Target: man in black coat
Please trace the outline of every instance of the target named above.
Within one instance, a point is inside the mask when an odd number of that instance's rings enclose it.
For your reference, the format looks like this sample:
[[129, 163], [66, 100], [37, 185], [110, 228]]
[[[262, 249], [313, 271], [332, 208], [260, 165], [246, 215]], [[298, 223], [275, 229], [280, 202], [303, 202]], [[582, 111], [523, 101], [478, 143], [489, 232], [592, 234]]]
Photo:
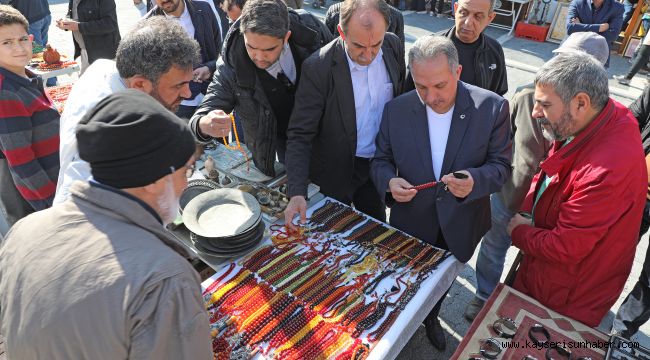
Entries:
[[341, 37], [333, 41], [305, 61], [302, 71], [303, 78], [296, 95], [296, 104], [289, 123], [286, 161], [290, 202], [285, 212], [286, 225], [295, 228], [292, 222], [295, 215], [300, 214], [301, 221], [305, 221], [307, 187], [310, 180], [321, 187], [321, 193], [348, 204], [352, 203], [359, 210], [380, 220], [385, 220], [385, 208], [369, 176], [369, 165], [375, 151], [374, 142], [384, 104], [401, 93], [405, 74], [404, 51], [397, 36], [386, 32], [389, 23], [390, 11], [384, 0], [346, 0], [341, 8], [339, 30]]
[[233, 24], [226, 38], [222, 56], [217, 63], [217, 69], [205, 97], [190, 122], [190, 126], [198, 141], [205, 143], [228, 135], [231, 127], [230, 113], [234, 111], [241, 120], [241, 125], [236, 128], [243, 131], [247, 147], [251, 151], [255, 166], [266, 175], [275, 176], [274, 164], [277, 156], [284, 163], [287, 124], [294, 105], [295, 89], [301, 80], [300, 71], [303, 61], [332, 38], [322, 22], [309, 13], [288, 9], [282, 0], [248, 0], [239, 19]]
[[[405, 43], [404, 24], [403, 14], [396, 8], [389, 4], [390, 14], [390, 21], [387, 32], [391, 32], [398, 36], [403, 47]], [[333, 4], [329, 7], [325, 16], [325, 23], [329, 30], [335, 37], [338, 36], [338, 27], [341, 7], [344, 2], [338, 2]]]
[[[508, 102], [494, 93], [459, 81], [462, 68], [458, 61], [458, 54], [452, 42], [441, 36], [426, 36], [416, 41], [409, 52], [409, 63], [417, 89], [409, 92], [388, 103], [384, 109], [381, 125], [376, 141], [377, 149], [371, 167], [371, 176], [379, 193], [384, 194], [387, 204], [391, 206], [390, 221], [391, 225], [439, 248], [449, 250], [457, 260], [464, 263], [470, 259], [481, 238], [490, 229], [490, 194], [498, 191], [510, 174], [511, 151]], [[444, 295], [425, 319], [427, 335], [436, 348], [444, 350], [445, 338], [437, 318]], [[437, 181], [439, 185], [417, 191], [413, 186], [427, 183]]]
[[86, 68], [96, 60], [101, 58], [108, 59], [114, 59], [116, 54], [117, 48], [121, 39], [117, 20], [115, 0], [69, 0], [69, 4], [67, 18], [57, 20], [57, 25], [61, 30], [72, 31], [75, 50], [74, 57], [81, 57], [81, 71], [84, 72]]
[[[508, 90], [508, 85], [504, 53], [500, 44], [494, 39], [483, 33], [485, 29], [496, 16], [493, 7], [496, 0], [460, 0], [456, 3], [455, 20], [455, 26], [436, 35], [442, 35], [452, 40], [458, 52], [459, 61], [462, 66], [461, 81], [477, 86], [503, 96]], [[413, 81], [409, 72], [404, 91], [414, 90]]]
[[164, 16], [177, 19], [189, 35], [198, 42], [201, 50], [201, 62], [195, 65], [193, 73], [195, 79], [189, 84], [192, 94], [190, 98], [183, 100], [176, 114], [180, 117], [189, 120], [206, 92], [213, 75], [222, 45], [221, 34], [215, 15], [208, 3], [203, 1], [181, 0], [155, 0], [156, 5], [146, 16]]

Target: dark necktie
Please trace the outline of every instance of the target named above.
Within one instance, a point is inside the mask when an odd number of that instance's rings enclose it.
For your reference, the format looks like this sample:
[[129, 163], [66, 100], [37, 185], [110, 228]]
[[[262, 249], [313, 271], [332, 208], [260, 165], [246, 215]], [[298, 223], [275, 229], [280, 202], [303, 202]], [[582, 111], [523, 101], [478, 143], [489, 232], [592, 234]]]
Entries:
[[285, 87], [287, 91], [293, 91], [294, 85], [291, 81], [284, 73], [285, 72], [280, 71], [277, 75], [277, 78]]

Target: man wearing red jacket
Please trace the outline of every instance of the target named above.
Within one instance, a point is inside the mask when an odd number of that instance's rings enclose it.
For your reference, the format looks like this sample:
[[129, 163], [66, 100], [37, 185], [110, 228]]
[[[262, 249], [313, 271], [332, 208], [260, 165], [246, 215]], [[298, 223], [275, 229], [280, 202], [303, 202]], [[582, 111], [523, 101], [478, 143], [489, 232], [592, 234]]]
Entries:
[[609, 98], [607, 71], [592, 57], [585, 54], [561, 54], [545, 64], [536, 75], [535, 104], [532, 115], [542, 125], [545, 137], [555, 141], [547, 159], [540, 164], [541, 171], [536, 175], [522, 208], [524, 212], [532, 214], [532, 220], [518, 214], [511, 219], [507, 229], [515, 246], [525, 254], [514, 284], [515, 288], [535, 298], [548, 308], [591, 326], [597, 326], [621, 293], [632, 266], [645, 199], [647, 176], [643, 150], [637, 121], [626, 107]]

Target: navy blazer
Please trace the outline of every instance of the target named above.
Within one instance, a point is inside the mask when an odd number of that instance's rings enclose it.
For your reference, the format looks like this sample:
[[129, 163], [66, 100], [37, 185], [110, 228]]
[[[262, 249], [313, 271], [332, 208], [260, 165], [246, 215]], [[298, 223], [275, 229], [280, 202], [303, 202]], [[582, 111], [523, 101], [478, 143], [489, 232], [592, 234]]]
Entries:
[[[575, 32], [594, 32], [606, 38], [611, 51], [611, 43], [616, 40], [623, 24], [623, 19], [624, 5], [614, 0], [605, 0], [601, 8], [596, 16], [593, 15], [592, 8], [592, 0], [573, 0], [570, 5], [566, 21], [567, 23], [567, 34], [569, 35]], [[599, 26], [604, 23], [609, 23], [609, 29], [603, 32], [599, 32]], [[572, 24], [570, 20], [576, 17], [580, 20], [581, 24]]]
[[497, 94], [459, 81], [453, 115], [441, 171], [442, 175], [461, 170], [468, 170], [474, 179], [473, 191], [465, 199], [457, 199], [441, 185], [419, 191], [411, 201], [406, 203], [395, 202], [387, 191], [389, 180], [395, 177], [403, 178], [414, 185], [435, 181], [433, 168], [426, 108], [414, 90], [400, 96], [387, 103], [384, 109], [379, 132], [376, 139], [376, 153], [371, 165], [371, 177], [379, 192], [386, 194], [387, 205], [391, 205], [389, 224], [431, 244], [435, 243], [440, 228], [451, 253], [461, 262], [467, 262], [472, 256], [475, 248], [491, 225], [490, 194], [499, 191], [511, 172], [511, 144], [508, 102]]

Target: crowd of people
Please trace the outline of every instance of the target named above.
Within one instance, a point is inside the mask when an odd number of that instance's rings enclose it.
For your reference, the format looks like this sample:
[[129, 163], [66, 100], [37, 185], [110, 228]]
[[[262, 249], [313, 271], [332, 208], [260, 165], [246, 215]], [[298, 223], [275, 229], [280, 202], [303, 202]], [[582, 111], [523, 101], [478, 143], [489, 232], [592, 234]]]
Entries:
[[[465, 318], [474, 319], [502, 277], [507, 249], [514, 245], [523, 255], [512, 286], [556, 312], [596, 327], [621, 294], [631, 270], [637, 243], [650, 225], [650, 86], [629, 109], [610, 97], [607, 71], [613, 32], [618, 33], [623, 14], [623, 5], [611, 0], [574, 0], [567, 23], [569, 37], [555, 50], [556, 55], [538, 70], [534, 82], [518, 89], [510, 101], [502, 97], [509, 90], [503, 47], [483, 32], [495, 16], [495, 0], [457, 0], [454, 5], [454, 27], [418, 38], [405, 54], [404, 21], [398, 9], [382, 0], [346, 0], [329, 8], [325, 22], [283, 0], [133, 0], [144, 16], [123, 38], [119, 33], [114, 0], [70, 0], [68, 18], [56, 20], [58, 28], [70, 31], [83, 72], [73, 88], [61, 115], [44, 92], [44, 83], [28, 69], [33, 43], [47, 44], [48, 2], [37, 17], [18, 6], [0, 5], [0, 199], [12, 227], [0, 246], [0, 325], [9, 358], [157, 358], [212, 359], [209, 321], [202, 303], [199, 276], [187, 260], [188, 252], [165, 227], [177, 217], [179, 196], [187, 185], [186, 170], [194, 165], [197, 146], [226, 139], [234, 131], [251, 152], [254, 165], [266, 175], [275, 176], [275, 161], [285, 164], [289, 202], [284, 214], [286, 228], [296, 231], [306, 220], [308, 183], [318, 184], [322, 193], [448, 252], [464, 264], [478, 251], [476, 296], [466, 307]], [[617, 314], [612, 332], [630, 338], [650, 316], [650, 261], [647, 254], [643, 273]], [[436, 349], [445, 349], [446, 339], [438, 317], [445, 295], [424, 318], [427, 336]], [[419, 190], [416, 186], [434, 181], [440, 185]]]

